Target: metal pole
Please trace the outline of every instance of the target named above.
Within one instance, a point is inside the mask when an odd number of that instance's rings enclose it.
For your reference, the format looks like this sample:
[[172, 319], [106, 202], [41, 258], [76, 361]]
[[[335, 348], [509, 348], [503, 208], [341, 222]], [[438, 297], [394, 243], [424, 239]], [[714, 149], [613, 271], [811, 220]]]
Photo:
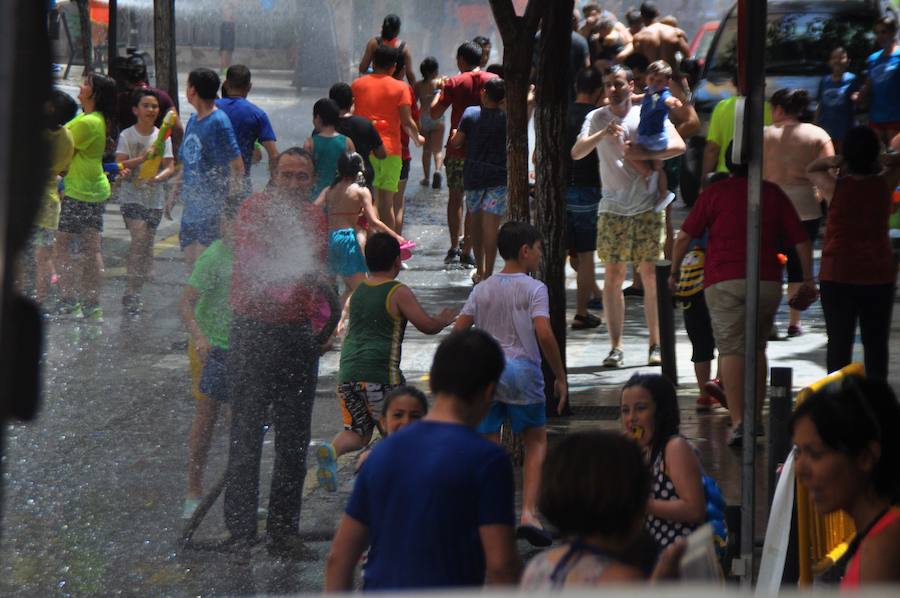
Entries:
[[109, 72], [109, 68], [118, 54], [117, 50], [118, 46], [118, 11], [117, 4], [118, 0], [109, 0], [109, 17], [108, 30], [107, 53], [107, 73]]
[[766, 15], [766, 2], [742, 0], [739, 5], [739, 20], [743, 21], [745, 34], [741, 46], [746, 49], [741, 67], [746, 76], [746, 89], [742, 91], [747, 96], [744, 122], [745, 156], [748, 166], [747, 221], [746, 305], [745, 324], [744, 403], [743, 421], [744, 435], [742, 455], [741, 580], [745, 588], [751, 587], [754, 573], [754, 548], [756, 464], [755, 442], [757, 402], [757, 350], [759, 294], [759, 254], [761, 211], [763, 114], [765, 67], [764, 62]]
[[671, 381], [673, 385], [678, 386], [675, 346], [674, 309], [671, 293], [668, 286], [668, 280], [671, 273], [671, 260], [661, 260], [656, 262], [655, 272], [656, 276], [658, 321], [662, 364], [662, 374]]
[[768, 504], [771, 505], [778, 477], [777, 470], [783, 463], [791, 447], [787, 426], [792, 410], [792, 368], [772, 367], [771, 372], [769, 395], [770, 400], [769, 411], [768, 461]]

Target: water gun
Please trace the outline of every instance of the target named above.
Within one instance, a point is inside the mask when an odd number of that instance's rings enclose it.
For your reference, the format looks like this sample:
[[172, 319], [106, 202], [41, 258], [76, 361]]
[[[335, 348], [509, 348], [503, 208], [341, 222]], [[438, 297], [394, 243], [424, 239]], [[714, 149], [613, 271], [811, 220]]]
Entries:
[[144, 162], [142, 163], [138, 172], [138, 178], [142, 180], [149, 180], [156, 176], [159, 171], [161, 165], [165, 147], [165, 142], [171, 136], [173, 125], [178, 121], [178, 116], [176, 111], [172, 108], [164, 117], [156, 139], [154, 140]]
[[103, 163], [103, 170], [107, 177], [111, 182], [115, 181], [118, 176], [125, 168], [123, 163], [119, 162], [114, 162], [110, 163]]

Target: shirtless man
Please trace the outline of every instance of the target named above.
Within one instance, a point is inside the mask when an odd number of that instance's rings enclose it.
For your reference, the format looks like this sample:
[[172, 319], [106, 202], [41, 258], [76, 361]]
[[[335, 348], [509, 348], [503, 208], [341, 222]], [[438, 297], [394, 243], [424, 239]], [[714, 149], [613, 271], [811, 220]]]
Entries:
[[[659, 18], [659, 11], [654, 2], [648, 1], [642, 3], [640, 10], [645, 26], [633, 35], [633, 45], [634, 51], [643, 54], [651, 63], [657, 60], [664, 60], [671, 65], [676, 76], [672, 79], [680, 79], [680, 65], [681, 59], [688, 57], [690, 52], [686, 35], [683, 30], [658, 22]], [[680, 53], [681, 57], [676, 56]]]

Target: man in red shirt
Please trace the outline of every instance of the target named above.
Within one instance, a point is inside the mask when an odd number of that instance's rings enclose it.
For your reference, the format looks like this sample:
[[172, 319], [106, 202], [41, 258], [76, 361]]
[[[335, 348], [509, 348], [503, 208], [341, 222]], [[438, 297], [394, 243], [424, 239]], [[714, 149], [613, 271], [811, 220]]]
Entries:
[[225, 523], [232, 537], [226, 542], [238, 548], [248, 546], [256, 541], [260, 456], [268, 408], [271, 403], [275, 432], [275, 460], [268, 506], [267, 529], [270, 553], [289, 556], [298, 546], [298, 527], [317, 378], [319, 350], [311, 322], [318, 309], [319, 266], [326, 263], [326, 221], [322, 211], [305, 200], [314, 182], [313, 156], [296, 146], [279, 155], [271, 188], [245, 199], [235, 220], [231, 298], [233, 316], [228, 367], [232, 405], [231, 437], [224, 505]]
[[[728, 445], [738, 447], [743, 443], [743, 388], [745, 341], [746, 259], [747, 219], [747, 166], [730, 164], [730, 160], [728, 166], [734, 176], [709, 186], [700, 195], [683, 223], [673, 249], [670, 288], [674, 288], [680, 276], [680, 267], [691, 241], [709, 232], [704, 267], [704, 291], [709, 310], [715, 341], [721, 357], [720, 374], [726, 389], [732, 428]], [[790, 199], [773, 183], [763, 181], [761, 235], [759, 250], [759, 276], [760, 280], [757, 334], [757, 374], [759, 378], [757, 405], [761, 405], [765, 394], [765, 377], [767, 368], [765, 350], [769, 332], [781, 300], [782, 270], [777, 256], [782, 243], [795, 247], [802, 267], [804, 281], [797, 292], [817, 292], [813, 277], [811, 244]], [[730, 147], [726, 156], [731, 157]]]
[[[493, 74], [481, 71], [480, 67], [482, 48], [474, 42], [467, 42], [459, 46], [457, 53], [457, 62], [460, 74], [446, 79], [439, 94], [435, 94], [429, 115], [434, 119], [439, 119], [448, 108], [452, 107], [445, 162], [449, 197], [447, 217], [451, 245], [444, 260], [445, 265], [459, 261], [465, 265], [475, 267], [474, 258], [469, 252], [467, 233], [462, 252], [459, 247], [459, 238], [463, 214], [463, 200], [464, 196], [463, 171], [465, 149], [451, 147], [450, 140], [457, 128], [466, 108], [480, 105], [482, 87], [485, 81], [497, 77]], [[469, 229], [469, 219], [467, 215], [465, 229]]]

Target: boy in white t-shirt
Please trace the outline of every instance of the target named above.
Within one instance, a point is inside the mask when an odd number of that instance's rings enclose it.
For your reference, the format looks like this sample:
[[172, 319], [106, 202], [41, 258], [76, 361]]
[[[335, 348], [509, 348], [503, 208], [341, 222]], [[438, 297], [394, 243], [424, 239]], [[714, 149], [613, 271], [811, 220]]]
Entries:
[[523, 491], [523, 505], [517, 536], [537, 546], [549, 546], [552, 540], [539, 521], [536, 514], [541, 470], [547, 446], [544, 382], [541, 367], [541, 352], [555, 375], [554, 392], [558, 400], [557, 412], [562, 413], [567, 400], [566, 374], [549, 319], [549, 299], [546, 285], [530, 276], [538, 267], [542, 253], [541, 235], [533, 225], [519, 222], [508, 222], [499, 229], [498, 250], [505, 263], [503, 270], [475, 286], [460, 314], [454, 327], [455, 331], [475, 326], [491, 334], [503, 348], [506, 364], [489, 411], [478, 427], [478, 432], [499, 443], [500, 429], [505, 419], [510, 419], [513, 432], [522, 433], [525, 452]]
[[163, 183], [175, 174], [173, 151], [170, 138], [165, 140], [162, 163], [159, 172], [148, 179], [140, 179], [139, 170], [148, 151], [156, 139], [159, 131], [154, 125], [160, 109], [158, 95], [150, 89], [136, 89], [132, 101], [132, 109], [137, 119], [136, 124], [120, 133], [115, 159], [131, 172], [122, 179], [117, 191], [122, 214], [131, 236], [131, 243], [127, 264], [127, 287], [122, 299], [123, 306], [130, 315], [138, 315], [142, 309], [140, 294], [152, 264], [152, 248], [156, 230], [161, 220], [164, 203]]

